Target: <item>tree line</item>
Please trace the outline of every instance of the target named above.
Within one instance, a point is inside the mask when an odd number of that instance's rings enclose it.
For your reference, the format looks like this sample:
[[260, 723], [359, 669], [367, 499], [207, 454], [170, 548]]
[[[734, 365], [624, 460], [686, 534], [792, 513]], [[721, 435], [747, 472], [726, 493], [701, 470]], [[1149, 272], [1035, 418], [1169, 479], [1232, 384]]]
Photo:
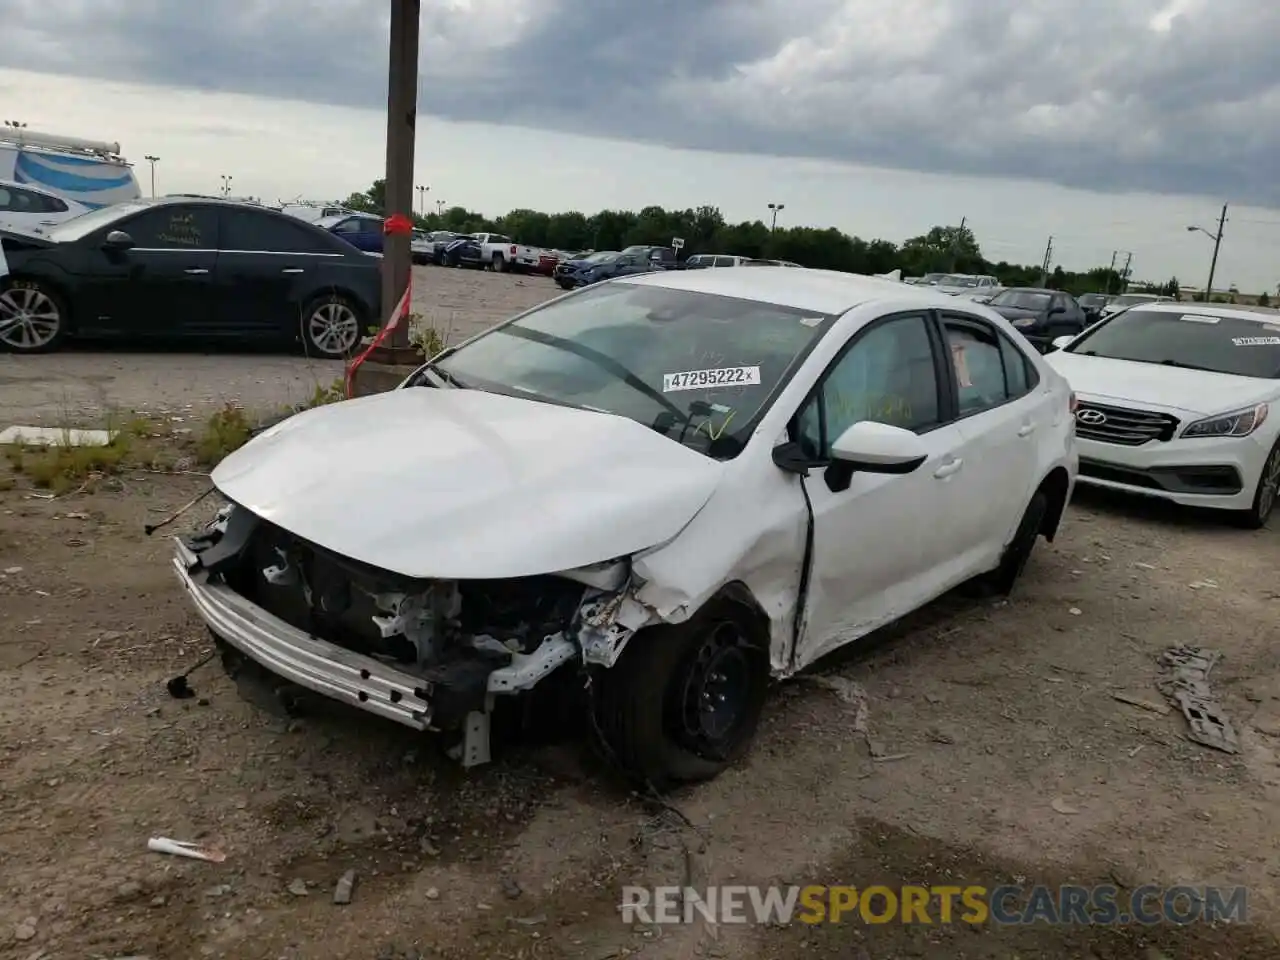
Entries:
[[[760, 220], [729, 224], [716, 206], [702, 206], [677, 211], [651, 205], [638, 211], [603, 210], [591, 216], [578, 212], [549, 213], [519, 208], [493, 220], [458, 205], [413, 217], [419, 228], [463, 233], [494, 232], [505, 234], [525, 244], [562, 250], [618, 250], [634, 244], [668, 245], [675, 236], [685, 240], [683, 254], [716, 253], [791, 261], [806, 267], [864, 274], [884, 274], [900, 268], [904, 277], [938, 272], [994, 275], [1004, 286], [1047, 286], [1076, 295], [1092, 292], [1117, 293], [1126, 289], [1120, 272], [1105, 265], [1080, 272], [1054, 267], [1045, 279], [1041, 265], [1023, 265], [984, 259], [973, 231], [965, 226], [937, 226], [900, 244], [884, 239], [865, 240], [832, 227], [781, 226], [773, 229]], [[385, 199], [385, 181], [377, 180], [367, 191], [352, 194], [344, 204], [354, 210], [381, 214]], [[1177, 278], [1173, 278], [1156, 291], [1177, 296]]]

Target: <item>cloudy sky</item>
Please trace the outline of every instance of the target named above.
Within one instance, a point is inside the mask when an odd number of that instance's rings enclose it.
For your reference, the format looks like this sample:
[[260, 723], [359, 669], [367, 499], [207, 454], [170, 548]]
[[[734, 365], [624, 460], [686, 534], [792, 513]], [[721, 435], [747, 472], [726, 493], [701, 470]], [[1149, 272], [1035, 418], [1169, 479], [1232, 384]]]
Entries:
[[[768, 216], [767, 202], [786, 203], [781, 219], [896, 240], [966, 216], [989, 258], [1038, 263], [1052, 234], [1056, 261], [1072, 269], [1109, 263], [1113, 250], [1133, 251], [1135, 275], [1203, 285], [1213, 242], [1187, 225], [1213, 227], [1223, 201], [1232, 205], [1215, 284], [1274, 290], [1280, 276], [1280, 8], [1245, 0], [482, 0], [424, 0], [417, 182], [431, 186], [430, 197], [496, 214], [517, 205], [547, 210], [715, 204], [732, 219]], [[381, 175], [388, 5], [382, 0], [0, 0], [0, 112], [42, 131], [119, 141], [130, 158], [156, 153], [159, 192], [218, 189], [222, 173], [233, 175], [233, 191], [267, 198], [343, 196]]]

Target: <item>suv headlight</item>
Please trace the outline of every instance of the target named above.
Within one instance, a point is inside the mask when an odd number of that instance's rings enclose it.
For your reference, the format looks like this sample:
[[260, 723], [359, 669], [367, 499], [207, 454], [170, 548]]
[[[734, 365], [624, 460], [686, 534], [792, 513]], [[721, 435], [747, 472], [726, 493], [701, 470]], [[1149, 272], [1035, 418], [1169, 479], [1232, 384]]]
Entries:
[[1257, 430], [1266, 421], [1269, 411], [1268, 404], [1262, 403], [1248, 409], [1204, 419], [1194, 422], [1187, 426], [1182, 434], [1183, 438], [1245, 437]]

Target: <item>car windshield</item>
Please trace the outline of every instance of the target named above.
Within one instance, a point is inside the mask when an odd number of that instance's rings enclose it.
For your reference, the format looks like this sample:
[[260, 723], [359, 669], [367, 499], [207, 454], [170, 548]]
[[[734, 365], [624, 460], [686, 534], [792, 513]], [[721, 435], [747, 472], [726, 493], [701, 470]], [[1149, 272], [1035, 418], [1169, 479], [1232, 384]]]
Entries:
[[602, 251], [584, 256], [582, 260], [589, 263], [600, 263], [609, 262], [617, 258], [619, 254], [615, 252]]
[[1005, 290], [993, 297], [990, 302], [991, 306], [1001, 306], [1036, 312], [1044, 310], [1049, 304], [1050, 294], [1036, 291], [1014, 290]]
[[75, 242], [96, 231], [135, 213], [148, 209], [148, 204], [134, 202], [125, 202], [90, 211], [64, 221], [45, 230], [45, 234], [51, 239], [57, 242]]
[[1099, 294], [1083, 294], [1078, 298], [1078, 302], [1084, 306], [1092, 306], [1104, 303], [1106, 302], [1106, 296]]
[[945, 275], [938, 281], [940, 285], [962, 287], [977, 287], [977, 282], [976, 278], [963, 275]]
[[466, 343], [434, 365], [443, 376], [461, 386], [621, 415], [637, 421], [710, 456], [729, 459], [741, 451], [754, 426], [754, 419], [828, 326], [830, 317], [783, 306], [642, 284], [612, 282], [552, 302]]
[[1116, 306], [1130, 306], [1138, 304], [1155, 302], [1158, 298], [1153, 295], [1128, 294], [1130, 295], [1118, 295], [1111, 298], [1108, 305]]
[[1280, 379], [1280, 314], [1272, 321], [1135, 308], [1098, 325], [1067, 349], [1071, 353], [1204, 370], [1233, 375], [1266, 379]]

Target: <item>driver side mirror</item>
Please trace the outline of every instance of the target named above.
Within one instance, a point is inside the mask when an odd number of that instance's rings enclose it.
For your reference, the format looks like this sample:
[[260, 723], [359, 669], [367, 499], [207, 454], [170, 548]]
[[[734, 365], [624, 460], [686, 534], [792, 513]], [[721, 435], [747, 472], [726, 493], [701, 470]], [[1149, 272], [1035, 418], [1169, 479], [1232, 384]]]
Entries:
[[1075, 338], [1071, 336], [1060, 336], [1051, 340], [1051, 350], [1061, 350], [1071, 343]]
[[831, 455], [833, 460], [861, 472], [901, 475], [911, 473], [926, 461], [928, 454], [926, 446], [918, 435], [906, 429], [873, 421], [861, 421], [848, 427], [832, 444]]
[[107, 234], [103, 244], [103, 248], [110, 251], [118, 251], [122, 252], [132, 248], [137, 245], [131, 235], [126, 232], [119, 230], [113, 230]]

